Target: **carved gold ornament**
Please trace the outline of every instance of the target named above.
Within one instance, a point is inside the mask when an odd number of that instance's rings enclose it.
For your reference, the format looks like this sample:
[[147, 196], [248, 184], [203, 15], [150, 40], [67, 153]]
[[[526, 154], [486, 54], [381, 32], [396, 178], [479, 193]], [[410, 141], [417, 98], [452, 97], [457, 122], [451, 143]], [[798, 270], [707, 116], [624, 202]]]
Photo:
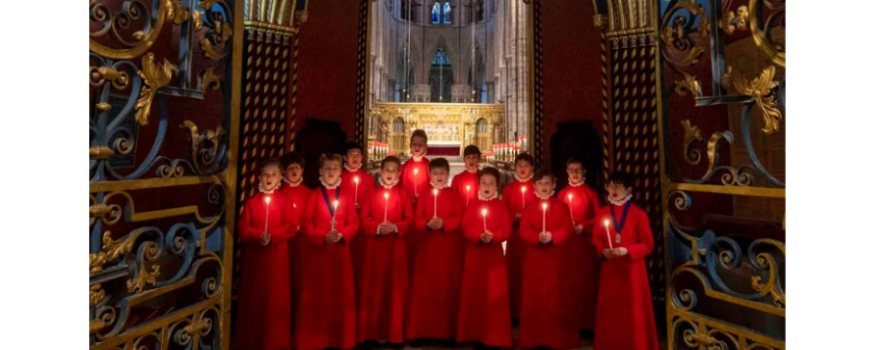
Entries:
[[206, 93], [208, 88], [211, 87], [212, 90], [218, 90], [220, 86], [220, 80], [219, 76], [215, 72], [215, 67], [209, 67], [204, 70], [202, 81], [202, 92]]
[[198, 31], [202, 29], [203, 27], [203, 12], [202, 12], [198, 10], [193, 10], [191, 14], [191, 18], [193, 22], [195, 30]]
[[701, 97], [702, 93], [700, 85], [696, 77], [691, 75], [687, 73], [684, 73], [685, 77], [683, 81], [677, 81], [676, 84], [675, 90], [678, 95], [685, 96], [687, 91], [691, 92], [693, 98]]
[[308, 19], [308, 11], [295, 11], [295, 27], [300, 26], [306, 23]]
[[[666, 12], [662, 25], [663, 30], [659, 33], [659, 37], [666, 47], [670, 47], [685, 53], [678, 62], [670, 61], [672, 63], [682, 67], [690, 66], [697, 63], [700, 56], [704, 53], [705, 49], [696, 44], [689, 36], [685, 27], [698, 16], [705, 13], [705, 9], [694, 0], [681, 0]], [[710, 24], [706, 17], [702, 17], [699, 21], [699, 40], [708, 33]], [[671, 16], [676, 12], [682, 9], [690, 13], [690, 17], [684, 16]], [[672, 23], [668, 24], [671, 18]]]
[[137, 111], [135, 119], [139, 124], [143, 126], [147, 125], [152, 101], [159, 88], [168, 85], [174, 73], [178, 73], [177, 67], [165, 59], [163, 64], [155, 64], [155, 56], [152, 52], [143, 57], [142, 62], [142, 69], [138, 74], [143, 78], [144, 83], [135, 107]]
[[106, 159], [114, 155], [114, 151], [108, 147], [104, 146], [93, 146], [95, 147], [90, 147], [89, 152], [89, 159], [95, 160], [100, 159]]
[[778, 130], [780, 121], [782, 118], [782, 113], [778, 110], [776, 101], [772, 91], [779, 85], [774, 80], [776, 70], [776, 66], [769, 66], [758, 75], [753, 81], [749, 81], [742, 75], [738, 75], [732, 74], [731, 66], [727, 68], [727, 74], [735, 87], [740, 93], [754, 98], [763, 115], [765, 125], [762, 131], [768, 135]]
[[110, 81], [116, 90], [123, 90], [127, 87], [130, 80], [128, 74], [125, 72], [121, 72], [111, 67], [90, 67], [90, 83], [92, 86], [99, 87], [103, 85], [106, 81]]
[[732, 35], [736, 29], [743, 31], [747, 29], [749, 18], [749, 12], [747, 6], [740, 6], [737, 10], [737, 17], [735, 12], [731, 11], [724, 12], [722, 19], [718, 19], [717, 22], [718, 27], [722, 29], [726, 33]]
[[607, 16], [603, 14], [597, 14], [593, 16], [593, 22], [595, 27], [599, 29], [603, 29], [606, 27], [607, 23]]
[[111, 237], [111, 231], [106, 231], [102, 237], [103, 246], [101, 252], [89, 255], [90, 265], [90, 270], [92, 273], [102, 271], [105, 264], [115, 260], [122, 255], [129, 253], [132, 249], [134, 243], [139, 235], [137, 234], [125, 236], [121, 241], [114, 241]]
[[153, 265], [150, 273], [145, 264], [141, 264], [141, 267], [138, 274], [136, 278], [126, 281], [127, 288], [129, 292], [139, 293], [148, 285], [155, 285], [157, 276], [160, 274], [159, 269], [159, 265]]
[[102, 288], [101, 284], [98, 283], [90, 286], [89, 297], [90, 301], [89, 302], [89, 306], [94, 306], [98, 304], [102, 300], [105, 298], [105, 292]]
[[681, 123], [684, 129], [684, 159], [690, 164], [697, 165], [701, 160], [701, 152], [698, 150], [689, 150], [690, 145], [695, 141], [702, 141], [703, 139], [700, 129], [696, 126], [692, 126], [689, 120], [683, 120]]
[[190, 13], [188, 9], [182, 2], [170, 0], [165, 0], [167, 9], [167, 19], [172, 21], [176, 25], [180, 25], [188, 20]]
[[[220, 137], [226, 133], [220, 125], [214, 130], [207, 130], [203, 135], [199, 134], [197, 126], [189, 120], [185, 120], [183, 124], [184, 127], [188, 128], [191, 134], [192, 159], [197, 162], [201, 162], [206, 165], [212, 164], [215, 160], [215, 156], [218, 151]], [[208, 150], [200, 150], [200, 145], [203, 141], [207, 141], [211, 143], [212, 147]]]

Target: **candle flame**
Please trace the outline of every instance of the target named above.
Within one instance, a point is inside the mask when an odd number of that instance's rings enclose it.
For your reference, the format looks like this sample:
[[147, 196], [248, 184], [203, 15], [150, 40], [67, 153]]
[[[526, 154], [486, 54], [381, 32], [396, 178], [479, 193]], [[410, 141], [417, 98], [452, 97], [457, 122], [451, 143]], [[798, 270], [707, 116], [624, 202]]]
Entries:
[[487, 209], [482, 209], [482, 211], [481, 211], [483, 216], [485, 217], [487, 213]]
[[547, 205], [548, 204], [544, 203], [542, 205], [543, 210], [546, 210], [547, 209]]
[[338, 202], [336, 199], [333, 203], [335, 210], [338, 206]]
[[418, 172], [418, 168], [415, 168], [414, 170], [414, 174], [417, 174]]
[[354, 180], [355, 183], [359, 183], [359, 177], [355, 177]]
[[606, 219], [604, 222], [604, 225], [607, 227], [609, 224], [609, 220]]
[[438, 190], [436, 189], [434, 189], [433, 192], [436, 197], [438, 193]]
[[384, 193], [384, 197], [387, 201], [389, 197], [389, 193], [387, 192], [388, 193]]
[[268, 205], [270, 202], [270, 197], [268, 196], [264, 198], [266, 199], [265, 200]]
[[467, 190], [468, 191], [470, 191], [470, 185], [466, 186]]
[[573, 194], [569, 194], [568, 196], [569, 200], [572, 200], [573, 196]]
[[522, 187], [522, 192], [525, 192], [526, 191], [526, 187]]

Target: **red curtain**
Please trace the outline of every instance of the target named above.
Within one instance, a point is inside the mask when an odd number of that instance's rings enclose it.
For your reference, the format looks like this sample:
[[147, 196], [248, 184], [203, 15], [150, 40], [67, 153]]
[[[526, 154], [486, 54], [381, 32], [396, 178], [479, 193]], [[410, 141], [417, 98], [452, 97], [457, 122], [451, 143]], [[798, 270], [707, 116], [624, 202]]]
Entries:
[[456, 145], [429, 145], [427, 153], [430, 156], [460, 156], [460, 146]]

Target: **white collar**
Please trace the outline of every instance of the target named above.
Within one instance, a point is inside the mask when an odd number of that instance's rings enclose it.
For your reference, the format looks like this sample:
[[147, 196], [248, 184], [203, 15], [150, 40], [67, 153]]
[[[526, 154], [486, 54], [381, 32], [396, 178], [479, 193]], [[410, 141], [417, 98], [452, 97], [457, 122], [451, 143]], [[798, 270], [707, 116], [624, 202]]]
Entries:
[[360, 168], [361, 170], [362, 165], [361, 163], [358, 167], [354, 168], [349, 167], [348, 165], [344, 165], [344, 168], [350, 172], [357, 172]]
[[339, 187], [342, 181], [342, 179], [338, 177], [337, 182], [333, 185], [328, 185], [320, 175], [319, 179], [322, 185], [323, 186], [328, 190], [330, 190], [335, 189]]
[[525, 182], [531, 180], [533, 176], [531, 173], [530, 176], [526, 178], [522, 178], [518, 177], [518, 176], [514, 171], [514, 177], [517, 181], [521, 182]]
[[292, 182], [287, 179], [286, 180], [285, 176], [283, 182], [289, 185], [289, 187], [297, 187], [303, 182], [303, 178], [302, 176], [298, 182]]
[[544, 200], [548, 200], [555, 195], [555, 190], [553, 190], [549, 195], [542, 197], [540, 193], [538, 191], [534, 191], [537, 198]]
[[497, 192], [495, 193], [490, 197], [485, 197], [482, 195], [482, 191], [478, 191], [478, 199], [482, 201], [488, 201], [497, 199], [498, 194]]
[[572, 187], [579, 187], [585, 184], [585, 182], [586, 178], [584, 177], [581, 182], [577, 183], [576, 184], [569, 181], [568, 185]]
[[396, 179], [393, 183], [389, 184], [386, 184], [383, 179], [382, 176], [379, 176], [379, 182], [381, 186], [387, 189], [391, 189], [393, 187], [398, 183], [398, 179]]
[[282, 182], [278, 184], [272, 189], [268, 190], [264, 188], [263, 184], [260, 181], [258, 187], [259, 192], [267, 194], [272, 194], [281, 187], [282, 183]]
[[610, 198], [610, 196], [608, 196], [607, 200], [612, 204], [614, 205], [621, 206], [626, 204], [632, 198], [632, 194], [628, 194], [625, 198], [618, 201], [615, 201]]
[[430, 185], [436, 189], [440, 190], [448, 187], [448, 185], [447, 184], [443, 184], [445, 185], [438, 187], [440, 186], [435, 185], [433, 181], [430, 181]]
[[416, 162], [420, 162], [427, 154], [427, 150], [423, 152], [422, 156], [418, 156], [412, 155], [413, 160]]

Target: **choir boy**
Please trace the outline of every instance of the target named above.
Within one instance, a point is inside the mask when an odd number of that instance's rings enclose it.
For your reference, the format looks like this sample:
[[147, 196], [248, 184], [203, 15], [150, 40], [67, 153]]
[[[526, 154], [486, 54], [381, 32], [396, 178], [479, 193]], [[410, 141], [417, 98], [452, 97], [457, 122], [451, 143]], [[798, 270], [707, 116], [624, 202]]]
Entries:
[[512, 346], [511, 320], [506, 272], [506, 262], [501, 244], [510, 236], [512, 219], [505, 204], [498, 199], [499, 172], [494, 168], [488, 167], [480, 171], [478, 178], [479, 182], [478, 199], [471, 203], [463, 218], [462, 231], [467, 242], [464, 262], [456, 342], [477, 342], [487, 346], [508, 348]]
[[298, 350], [306, 350], [330, 348], [347, 349], [355, 347], [355, 295], [352, 263], [348, 243], [352, 241], [358, 229], [359, 223], [351, 193], [343, 193], [340, 189], [342, 160], [340, 155], [331, 154], [320, 157], [320, 187], [312, 192], [308, 200], [302, 220], [302, 228], [307, 237], [301, 242], [308, 245], [306, 266], [302, 268], [302, 280], [298, 297], [294, 347]]
[[363, 265], [358, 289], [357, 304], [357, 342], [386, 340], [390, 343], [399, 344], [404, 342], [403, 330], [409, 278], [406, 249], [404, 238], [412, 225], [414, 215], [411, 201], [403, 189], [397, 186], [399, 169], [401, 165], [400, 159], [394, 156], [388, 156], [382, 161], [379, 179], [380, 184], [362, 204], [362, 229], [364, 245]]
[[535, 199], [532, 177], [532, 171], [534, 160], [530, 154], [523, 153], [516, 156], [515, 161], [515, 180], [504, 188], [501, 198], [507, 206], [514, 223], [514, 228], [506, 245], [506, 258], [508, 262], [508, 278], [512, 317], [518, 318], [521, 306], [522, 274], [522, 264], [528, 245], [520, 238], [518, 227], [526, 202]]
[[595, 324], [595, 313], [598, 294], [598, 284], [600, 264], [600, 257], [592, 244], [595, 212], [601, 207], [597, 194], [585, 182], [586, 170], [580, 160], [572, 158], [566, 162], [566, 170], [568, 174], [568, 186], [560, 192], [558, 198], [567, 204], [571, 212], [571, 223], [573, 227], [573, 233], [564, 245], [565, 255], [563, 266], [567, 269], [566, 274], [569, 284], [567, 302], [572, 315], [572, 320], [578, 328], [593, 331]]
[[452, 187], [462, 198], [462, 204], [466, 207], [476, 199], [478, 191], [478, 183], [477, 178], [479, 171], [479, 164], [481, 156], [481, 152], [477, 146], [473, 145], [465, 146], [463, 153], [465, 166], [465, 171], [453, 177], [452, 182]]
[[541, 170], [534, 177], [536, 200], [530, 201], [522, 214], [520, 226], [520, 236], [529, 246], [523, 262], [523, 279], [522, 300], [520, 316], [519, 343], [520, 348], [548, 347], [554, 349], [566, 349], [580, 347], [578, 328], [566, 321], [571, 311], [566, 308], [564, 299], [568, 284], [562, 265], [564, 256], [562, 247], [571, 234], [570, 213], [566, 204], [555, 196], [555, 176], [547, 170]]
[[297, 233], [297, 221], [293, 219], [298, 215], [290, 200], [278, 190], [283, 182], [281, 163], [276, 159], [271, 158], [263, 162], [260, 167], [258, 193], [245, 202], [238, 227], [239, 237], [245, 248], [242, 262], [241, 283], [239, 298], [239, 313], [236, 326], [235, 347], [241, 349], [268, 350], [291, 348], [291, 332], [292, 328], [288, 240]]
[[[428, 186], [430, 179], [428, 169], [429, 160], [425, 157], [428, 146], [428, 137], [424, 130], [418, 129], [413, 131], [410, 141], [410, 147], [412, 158], [402, 165], [400, 171], [400, 179], [402, 188], [406, 193], [408, 198], [411, 198], [415, 205], [418, 197], [429, 190]], [[412, 272], [416, 254], [420, 241], [421, 237], [424, 233], [414, 229], [409, 233], [405, 239], [407, 247], [409, 272]]]
[[[346, 145], [346, 154], [343, 156], [345, 163], [344, 169], [341, 175], [341, 191], [351, 195], [357, 212], [360, 213], [361, 205], [368, 197], [373, 190], [375, 185], [373, 176], [366, 171], [361, 169], [363, 164], [363, 154], [361, 146], [357, 143], [349, 141]], [[364, 254], [364, 239], [359, 239], [350, 242], [350, 248], [353, 260], [354, 274], [357, 287], [360, 281], [362, 261]], [[360, 230], [356, 235], [362, 234], [360, 226]]]
[[[300, 230], [300, 215], [302, 215], [307, 201], [312, 190], [302, 184], [303, 179], [304, 159], [300, 154], [293, 152], [284, 154], [280, 159], [284, 170], [284, 175], [283, 179], [284, 185], [280, 190], [290, 202], [293, 208], [298, 214], [291, 217], [297, 229]], [[292, 321], [294, 321], [295, 309], [298, 291], [300, 287], [300, 272], [301, 266], [304, 266], [306, 245], [301, 244], [301, 235], [296, 235], [288, 241], [290, 269], [290, 280], [291, 308]]]
[[631, 202], [633, 182], [627, 172], [615, 171], [610, 176], [607, 186], [609, 205], [597, 211], [592, 239], [597, 252], [605, 258], [601, 264], [594, 349], [599, 350], [655, 350], [659, 349], [646, 265], [644, 259], [653, 249], [653, 238], [647, 214]]
[[436, 158], [429, 163], [431, 183], [428, 193], [424, 193], [417, 204], [414, 224], [415, 228], [426, 233], [422, 240], [416, 259], [412, 282], [410, 311], [406, 333], [408, 339], [418, 339], [422, 338], [448, 340], [455, 338], [459, 301], [459, 294], [466, 242], [461, 235], [460, 229], [464, 207], [461, 197], [455, 190], [447, 186], [450, 168], [448, 161], [443, 158]]

